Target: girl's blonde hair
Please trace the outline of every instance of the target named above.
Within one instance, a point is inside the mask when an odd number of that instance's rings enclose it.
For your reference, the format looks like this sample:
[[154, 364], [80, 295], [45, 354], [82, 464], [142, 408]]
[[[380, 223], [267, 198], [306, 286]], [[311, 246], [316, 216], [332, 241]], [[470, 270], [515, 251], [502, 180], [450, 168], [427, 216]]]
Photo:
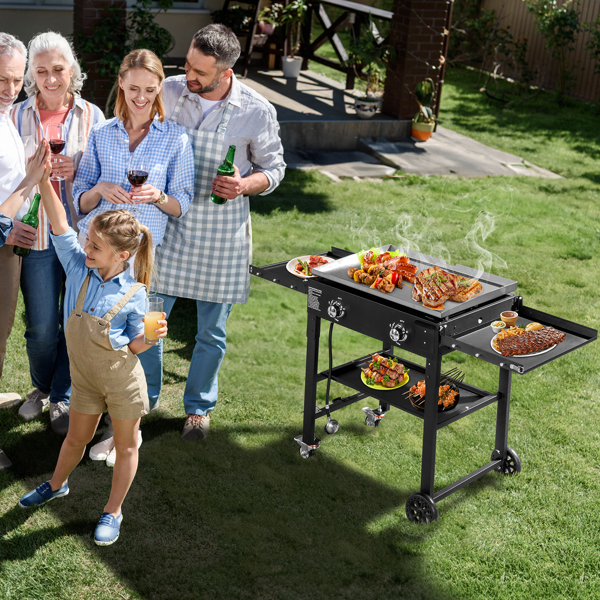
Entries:
[[92, 224], [96, 232], [116, 255], [126, 250], [131, 257], [135, 254], [134, 270], [135, 279], [150, 289], [153, 269], [152, 236], [147, 226], [140, 224], [136, 218], [128, 211], [124, 209], [106, 211], [94, 217]]
[[[157, 76], [161, 86], [165, 78], [163, 67], [161, 61], [152, 51], [145, 49], [139, 49], [131, 52], [123, 59], [119, 71], [119, 76], [123, 79], [129, 70], [134, 69], [144, 69]], [[124, 91], [119, 85], [114, 111], [114, 115], [124, 122], [128, 115], [128, 111]], [[165, 113], [164, 105], [162, 99], [162, 90], [157, 94], [152, 107], [151, 118], [158, 114], [160, 122], [164, 121]]]

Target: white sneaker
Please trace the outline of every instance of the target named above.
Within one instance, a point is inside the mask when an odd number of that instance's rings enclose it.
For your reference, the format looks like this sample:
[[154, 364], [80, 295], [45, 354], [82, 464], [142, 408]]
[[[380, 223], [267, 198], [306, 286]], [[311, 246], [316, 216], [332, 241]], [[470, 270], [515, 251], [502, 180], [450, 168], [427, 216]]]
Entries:
[[21, 399], [21, 395], [14, 393], [0, 393], [0, 408], [8, 408], [16, 405], [20, 403]]
[[44, 410], [48, 409], [49, 401], [49, 394], [44, 394], [37, 388], [28, 393], [25, 401], [21, 406], [18, 413], [24, 420], [29, 421], [41, 415]]
[[105, 430], [99, 442], [90, 448], [89, 454], [90, 460], [101, 461], [105, 461], [114, 447], [113, 429], [111, 423], [111, 426]]
[[[116, 449], [113, 447], [108, 455], [106, 459], [106, 465], [109, 467], [114, 467], [114, 466], [116, 459]], [[141, 430], [138, 430], [138, 445], [137, 443], [138, 450], [142, 444], [142, 434]], [[113, 445], [114, 447], [114, 442]]]

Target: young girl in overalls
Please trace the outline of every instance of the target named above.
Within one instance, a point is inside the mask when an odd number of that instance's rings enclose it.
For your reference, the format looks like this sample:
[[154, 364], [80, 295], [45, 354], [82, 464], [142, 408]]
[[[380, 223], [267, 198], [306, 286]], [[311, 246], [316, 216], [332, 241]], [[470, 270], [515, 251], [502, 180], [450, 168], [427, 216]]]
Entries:
[[[121, 507], [136, 472], [138, 461], [138, 430], [140, 418], [148, 412], [148, 398], [144, 373], [136, 355], [148, 348], [144, 341], [143, 322], [147, 287], [150, 283], [152, 268], [152, 239], [147, 227], [143, 226], [126, 210], [113, 210], [97, 216], [91, 224], [84, 249], [79, 245], [76, 233], [69, 226], [64, 208], [48, 181], [49, 167], [39, 187], [44, 205], [52, 227], [52, 242], [67, 276], [65, 300], [65, 331], [70, 362], [72, 385], [70, 425], [52, 478], [21, 498], [19, 504], [23, 508], [38, 506], [69, 493], [68, 477], [83, 457], [86, 446], [93, 438], [102, 413], [108, 409], [113, 424], [116, 454], [111, 493], [94, 533], [96, 545], [110, 545], [118, 539], [122, 517]], [[128, 259], [135, 254], [135, 279], [128, 274]], [[167, 335], [167, 323], [163, 320], [156, 331], [160, 339]]]

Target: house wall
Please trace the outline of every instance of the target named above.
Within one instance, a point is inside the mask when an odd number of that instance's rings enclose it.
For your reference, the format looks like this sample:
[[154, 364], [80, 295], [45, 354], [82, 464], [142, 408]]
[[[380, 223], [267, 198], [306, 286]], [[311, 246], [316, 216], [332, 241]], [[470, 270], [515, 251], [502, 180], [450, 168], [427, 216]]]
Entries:
[[[527, 57], [530, 67], [538, 67], [545, 75], [540, 83], [548, 89], [555, 89], [557, 81], [557, 65], [551, 58], [548, 51], [544, 47], [544, 38], [538, 33], [535, 23], [534, 16], [527, 11], [525, 3], [521, 0], [484, 0], [482, 7], [486, 9], [493, 9], [501, 19], [501, 27], [509, 30], [515, 39], [527, 38], [529, 47]], [[596, 101], [600, 96], [600, 74], [594, 74], [595, 63], [585, 47], [590, 37], [588, 33], [580, 33], [577, 38], [574, 52], [570, 55], [570, 65], [577, 78], [577, 82], [571, 94], [575, 97], [589, 101]], [[579, 0], [580, 23], [593, 22], [600, 13], [600, 0]]]
[[[16, 35], [20, 40], [27, 44], [32, 37], [41, 32], [52, 30], [58, 32], [65, 36], [73, 34], [73, 9], [51, 9], [43, 7], [34, 7], [21, 9], [12, 9], [0, 8], [0, 30]], [[158, 24], [170, 31], [175, 38], [177, 44], [170, 55], [176, 57], [181, 57], [186, 55], [193, 34], [199, 29], [211, 22], [210, 12], [222, 6], [222, 0], [208, 0], [206, 10], [202, 12], [195, 10], [173, 9], [167, 13], [158, 13], [155, 19]]]

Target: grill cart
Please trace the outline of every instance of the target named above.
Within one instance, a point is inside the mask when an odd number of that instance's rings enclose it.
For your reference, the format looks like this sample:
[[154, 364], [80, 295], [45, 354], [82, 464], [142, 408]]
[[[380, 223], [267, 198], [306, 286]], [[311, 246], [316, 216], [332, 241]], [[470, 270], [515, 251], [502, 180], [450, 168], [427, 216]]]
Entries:
[[[598, 338], [595, 330], [525, 306], [521, 297], [513, 293], [517, 287], [516, 282], [486, 273], [481, 274], [462, 266], [442, 266], [445, 271], [467, 277], [477, 276], [484, 290], [477, 296], [463, 303], [445, 302], [443, 310], [434, 310], [412, 300], [410, 284], [386, 294], [355, 282], [347, 274], [348, 268], [359, 266], [358, 255], [334, 247], [320, 255], [332, 261], [314, 270], [314, 277], [302, 279], [293, 273], [292, 261], [258, 267], [250, 266], [251, 274], [306, 294], [307, 298], [307, 335], [306, 370], [302, 435], [296, 437], [302, 458], [309, 458], [320, 447], [321, 441], [315, 434], [316, 420], [324, 417], [326, 433], [335, 433], [339, 426], [330, 414], [370, 396], [379, 402], [378, 409], [364, 408], [366, 425], [376, 428], [392, 406], [424, 420], [420, 490], [409, 497], [406, 504], [406, 515], [411, 522], [424, 523], [438, 519], [437, 502], [493, 470], [508, 475], [521, 471], [520, 457], [508, 444], [508, 430], [512, 373], [525, 374]], [[437, 492], [434, 487], [437, 430], [497, 402], [495, 438], [489, 462]], [[369, 355], [335, 367], [331, 360], [331, 329], [335, 323], [383, 342], [379, 354], [389, 357], [398, 356], [410, 373], [408, 383], [397, 389], [381, 391], [367, 387], [361, 378], [362, 370], [371, 360]], [[565, 340], [552, 347], [526, 356], [503, 356], [490, 344], [494, 335], [490, 325], [503, 311], [518, 311], [520, 323], [537, 322], [546, 327], [550, 326], [566, 334]], [[438, 413], [438, 389], [444, 378], [441, 372], [442, 356], [454, 351], [459, 351], [498, 366], [498, 391], [490, 392], [456, 380], [460, 401], [450, 410]], [[318, 407], [316, 400], [317, 382], [334, 380], [355, 391], [353, 395], [327, 402], [325, 407]], [[329, 371], [318, 373], [319, 340], [322, 320], [330, 322]], [[424, 409], [414, 408], [406, 391], [420, 380], [424, 380], [426, 387]], [[443, 261], [408, 252], [409, 258], [421, 271]], [[425, 367], [401, 358], [402, 350], [425, 358]], [[381, 250], [394, 250], [395, 246], [385, 246]]]

